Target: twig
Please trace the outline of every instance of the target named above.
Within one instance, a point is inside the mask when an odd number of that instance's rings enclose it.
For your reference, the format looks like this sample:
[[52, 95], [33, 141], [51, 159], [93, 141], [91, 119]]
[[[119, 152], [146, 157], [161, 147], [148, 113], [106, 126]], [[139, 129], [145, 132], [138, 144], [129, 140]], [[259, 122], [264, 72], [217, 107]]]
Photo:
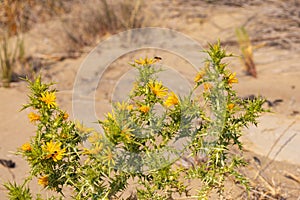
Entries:
[[279, 149], [274, 156], [272, 160], [272, 161], [269, 162], [270, 165], [278, 155], [289, 142], [298, 134], [296, 133], [294, 133], [291, 137], [287, 138], [289, 139], [287, 140], [286, 141]]
[[[269, 157], [270, 153], [272, 152], [274, 148], [280, 140], [290, 128], [294, 125], [296, 121], [293, 121], [281, 134], [276, 140], [271, 147], [266, 156], [267, 157]], [[269, 166], [270, 162], [274, 162], [272, 161], [271, 161], [260, 171], [262, 172]]]
[[80, 52], [77, 52], [73, 53], [63, 53], [57, 54], [59, 53], [55, 54], [37, 54], [33, 56], [36, 58], [37, 58], [45, 60], [51, 60], [55, 62], [60, 61], [62, 61], [68, 58], [73, 59], [75, 59], [81, 56], [81, 53]]
[[285, 170], [284, 175], [285, 177], [290, 179], [300, 184], [300, 178], [299, 178], [291, 173], [290, 172], [286, 172]]
[[176, 198], [173, 200], [179, 200], [192, 199], [197, 199], [200, 197], [198, 196], [190, 196], [190, 197]]
[[260, 195], [264, 195], [263, 196], [268, 198], [271, 199], [275, 200], [278, 199], [268, 195], [267, 194], [257, 190], [253, 190], [251, 191]]

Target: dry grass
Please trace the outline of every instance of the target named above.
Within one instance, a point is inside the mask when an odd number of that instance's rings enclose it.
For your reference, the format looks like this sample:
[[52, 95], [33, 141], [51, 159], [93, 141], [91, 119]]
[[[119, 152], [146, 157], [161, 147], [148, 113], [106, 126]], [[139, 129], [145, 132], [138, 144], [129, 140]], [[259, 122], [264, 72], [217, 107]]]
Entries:
[[9, 87], [10, 83], [14, 78], [15, 80], [19, 79], [14, 77], [16, 68], [21, 67], [21, 71], [25, 72], [26, 76], [32, 76], [32, 67], [27, 67], [31, 64], [26, 62], [31, 59], [25, 57], [25, 49], [22, 34], [30, 29], [34, 24], [38, 22], [42, 22], [55, 16], [68, 12], [68, 5], [71, 1], [67, 1], [57, 0], [53, 1], [37, 0], [4, 0], [0, 2], [0, 36], [1, 34], [0, 43], [0, 67], [1, 79], [4, 87]]
[[0, 27], [1, 31], [9, 34], [9, 36], [16, 35], [20, 34], [20, 33], [28, 31], [33, 25], [39, 22], [43, 22], [54, 17], [71, 11], [68, 9], [72, 3], [77, 1], [64, 0], [66, 1], [60, 0], [51, 1], [39, 0], [4, 0], [0, 2]]
[[253, 47], [251, 43], [250, 38], [245, 28], [243, 27], [241, 27], [236, 29], [236, 33], [238, 41], [242, 55], [242, 61], [246, 69], [246, 72], [250, 75], [256, 78], [257, 76], [257, 74], [255, 64], [253, 58]]
[[119, 1], [95, 0], [86, 2], [84, 5], [79, 5], [79, 7], [75, 8], [71, 14], [62, 19], [67, 45], [67, 51], [72, 51], [80, 49], [85, 46], [93, 45], [98, 41], [105, 35], [112, 34], [129, 29], [134, 28], [139, 28], [143, 26], [144, 22], [144, 15], [141, 9], [144, 3], [140, 0], [130, 1], [131, 0]]
[[20, 63], [24, 61], [24, 44], [22, 38], [18, 37], [16, 41], [14, 43], [9, 41], [8, 35], [4, 35], [0, 40], [0, 64], [2, 85], [5, 87], [9, 87], [12, 79], [13, 71], [18, 61]]

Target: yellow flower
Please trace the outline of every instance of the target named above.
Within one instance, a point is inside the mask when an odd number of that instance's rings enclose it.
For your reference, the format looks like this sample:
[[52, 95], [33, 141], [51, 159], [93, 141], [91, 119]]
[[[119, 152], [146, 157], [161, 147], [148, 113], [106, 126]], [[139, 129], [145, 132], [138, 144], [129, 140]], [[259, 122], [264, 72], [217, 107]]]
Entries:
[[204, 83], [203, 86], [205, 91], [207, 91], [211, 89], [212, 87], [213, 86], [209, 83]]
[[230, 111], [231, 110], [234, 108], [235, 104], [231, 103], [227, 105], [227, 107]]
[[39, 99], [42, 101], [47, 104], [48, 108], [55, 107], [57, 106], [56, 102], [54, 101], [56, 101], [56, 97], [55, 92], [46, 92], [40, 95], [43, 96]]
[[144, 59], [140, 58], [138, 61], [136, 58], [135, 62], [136, 64], [143, 65], [150, 65], [158, 61], [156, 60], [158, 59], [148, 59], [147, 57]]
[[42, 176], [44, 177], [40, 177], [38, 180], [38, 184], [43, 185], [41, 186], [46, 187], [47, 186], [49, 182], [48, 181], [48, 176]]
[[31, 151], [32, 149], [30, 143], [26, 143], [22, 145], [21, 149], [24, 151]]
[[60, 147], [62, 143], [60, 142], [57, 143], [52, 141], [46, 143], [46, 146], [42, 146], [43, 151], [47, 153], [46, 159], [52, 158], [53, 160], [53, 161], [57, 162], [57, 161], [62, 159], [65, 152], [66, 151], [64, 147], [64, 149], [61, 149]]
[[150, 107], [146, 105], [141, 105], [143, 106], [140, 106], [139, 110], [144, 113], [145, 113], [149, 112], [150, 108]]
[[202, 71], [199, 71], [194, 79], [194, 83], [195, 81], [196, 83], [200, 81], [203, 77], [205, 75], [205, 71], [204, 70], [200, 70]]
[[179, 102], [178, 98], [174, 92], [171, 92], [169, 96], [164, 103], [167, 107], [169, 107], [173, 105], [177, 105]]
[[228, 83], [231, 87], [232, 83], [238, 83], [238, 79], [234, 76], [236, 76], [236, 73], [233, 73], [229, 75], [228, 79]]
[[69, 115], [69, 114], [65, 112], [63, 115], [63, 119], [66, 120], [68, 119]]
[[40, 116], [39, 115], [32, 112], [31, 111], [28, 115], [28, 117], [30, 121], [30, 122], [34, 122], [40, 120]]
[[131, 104], [129, 105], [125, 108], [129, 111], [131, 111], [133, 109], [133, 105]]
[[163, 97], [167, 95], [167, 91], [168, 89], [164, 87], [163, 86], [161, 82], [152, 82], [148, 83], [148, 85], [153, 93], [158, 97]]

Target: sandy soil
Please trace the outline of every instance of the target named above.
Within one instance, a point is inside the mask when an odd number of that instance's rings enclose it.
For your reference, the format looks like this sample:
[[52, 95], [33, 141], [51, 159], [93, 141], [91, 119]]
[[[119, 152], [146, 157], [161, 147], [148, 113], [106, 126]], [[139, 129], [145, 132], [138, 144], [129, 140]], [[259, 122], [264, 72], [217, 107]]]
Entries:
[[[251, 199], [300, 199], [300, 193], [300, 92], [300, 67], [299, 63], [300, 55], [300, 39], [294, 36], [300, 31], [300, 9], [296, 5], [297, 1], [254, 1], [250, 4], [243, 1], [223, 1], [219, 4], [209, 4], [204, 2], [179, 0], [171, 1], [153, 1], [146, 9], [152, 21], [152, 26], [171, 28], [181, 32], [199, 42], [205, 48], [208, 42], [215, 42], [219, 37], [228, 50], [236, 55], [240, 54], [235, 34], [235, 28], [240, 26], [245, 25], [254, 45], [258, 45], [261, 47], [254, 50], [254, 59], [257, 69], [258, 78], [253, 78], [245, 74], [243, 65], [238, 58], [234, 57], [228, 60], [233, 71], [237, 72], [239, 84], [235, 86], [241, 97], [253, 94], [263, 96], [272, 102], [281, 98], [282, 102], [270, 107], [272, 113], [264, 114], [260, 119], [259, 128], [250, 127], [243, 138], [246, 150], [245, 157], [250, 165], [242, 170], [250, 179], [254, 188]], [[16, 163], [16, 167], [9, 169], [0, 164], [0, 183], [14, 180], [19, 182], [27, 175], [28, 165], [19, 156], [15, 156], [13, 152], [34, 135], [34, 126], [30, 124], [27, 118], [28, 111], [19, 112], [22, 105], [27, 102], [27, 94], [28, 90], [25, 82], [14, 82], [9, 89], [0, 87], [0, 142], [0, 159], [11, 160]], [[101, 78], [95, 94], [98, 118], [111, 109], [110, 101], [118, 95], [118, 86], [124, 74], [130, 70], [130, 66], [125, 65], [135, 58], [146, 55], [150, 57], [158, 55], [162, 57], [164, 65], [171, 66], [189, 81], [193, 80], [194, 72], [189, 63], [178, 56], [161, 50], [141, 50], [123, 56], [110, 65]], [[77, 59], [65, 59], [59, 62], [54, 62], [50, 58], [40, 70], [45, 81], [53, 81], [57, 83], [59, 105], [73, 115], [72, 102], [73, 86], [78, 70], [90, 51], [94, 47], [86, 47]], [[65, 49], [63, 41], [57, 32], [62, 31], [60, 21], [53, 20], [34, 26], [25, 36], [28, 55], [55, 55], [63, 53]], [[245, 199], [240, 189], [236, 188], [228, 193], [228, 199]], [[6, 199], [4, 187], [0, 185], [0, 199]], [[31, 186], [37, 191], [42, 189], [35, 184]], [[182, 44], [174, 44], [174, 48], [180, 48]], [[294, 15], [284, 15], [288, 13], [297, 13]]]

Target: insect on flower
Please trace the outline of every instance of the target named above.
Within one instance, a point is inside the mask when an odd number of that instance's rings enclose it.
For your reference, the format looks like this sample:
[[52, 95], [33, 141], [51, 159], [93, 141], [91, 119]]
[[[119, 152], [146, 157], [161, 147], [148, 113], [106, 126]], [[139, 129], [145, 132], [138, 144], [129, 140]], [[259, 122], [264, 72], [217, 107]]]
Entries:
[[42, 146], [43, 151], [47, 154], [46, 159], [52, 158], [54, 162], [57, 162], [58, 160], [62, 160], [64, 154], [66, 150], [65, 148], [62, 149], [60, 148], [62, 143], [60, 142], [53, 142], [51, 139], [51, 141], [46, 143], [46, 145]]

